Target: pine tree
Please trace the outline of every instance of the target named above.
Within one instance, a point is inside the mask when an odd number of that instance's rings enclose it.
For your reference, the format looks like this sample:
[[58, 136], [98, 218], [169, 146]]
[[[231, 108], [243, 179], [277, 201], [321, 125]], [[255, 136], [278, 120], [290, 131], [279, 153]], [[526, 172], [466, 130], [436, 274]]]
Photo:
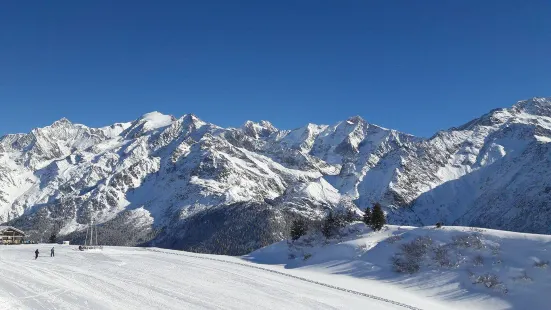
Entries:
[[347, 223], [351, 223], [355, 221], [356, 219], [356, 215], [354, 211], [350, 208], [348, 208], [345, 215], [345, 222]]
[[49, 239], [49, 243], [55, 243], [57, 238], [56, 234], [54, 233], [52, 233]]
[[322, 230], [322, 234], [327, 238], [329, 238], [334, 235], [336, 229], [338, 225], [337, 220], [334, 215], [332, 211], [330, 211], [328, 215], [325, 219], [323, 223]]
[[371, 220], [371, 226], [375, 232], [381, 230], [386, 223], [386, 218], [381, 206], [379, 203], [376, 203], [373, 208], [373, 210]]
[[342, 226], [345, 226], [346, 224], [354, 222], [356, 219], [356, 215], [354, 211], [357, 207], [353, 201], [352, 197], [345, 195], [340, 198], [340, 199], [336, 209], [342, 211], [339, 213], [337, 213], [337, 217], [342, 218], [343, 224], [342, 222]]
[[305, 235], [307, 231], [307, 227], [306, 223], [303, 219], [299, 218], [299, 219], [293, 221], [291, 228], [291, 236], [292, 240], [296, 240], [300, 238], [301, 236]]
[[371, 225], [372, 217], [372, 212], [371, 208], [367, 207], [365, 211], [362, 219], [365, 224], [369, 226]]

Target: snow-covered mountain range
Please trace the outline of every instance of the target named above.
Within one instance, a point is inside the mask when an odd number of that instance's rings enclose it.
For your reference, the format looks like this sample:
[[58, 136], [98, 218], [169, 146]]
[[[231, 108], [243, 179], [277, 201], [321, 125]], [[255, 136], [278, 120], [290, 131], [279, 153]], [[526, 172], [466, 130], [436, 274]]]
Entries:
[[190, 114], [177, 118], [156, 112], [149, 113], [134, 121], [101, 128], [92, 128], [62, 119], [47, 127], [34, 129], [29, 134], [10, 134], [0, 138], [0, 223], [7, 222], [27, 230], [34, 236], [47, 239], [52, 232], [75, 239], [83, 238], [84, 229], [91, 220], [101, 224], [99, 232], [105, 243], [128, 245], [144, 243], [167, 247], [230, 254], [241, 254], [284, 238], [291, 218], [298, 216], [320, 218], [326, 210], [352, 204], [351, 199], [362, 209], [377, 201], [386, 206], [391, 223], [416, 225], [431, 224], [441, 220], [446, 224], [468, 225], [525, 232], [551, 233], [551, 178], [545, 176], [551, 171], [551, 98], [534, 98], [518, 102], [510, 108], [497, 109], [464, 125], [439, 132], [427, 140], [372, 124], [356, 116], [330, 126], [310, 124], [293, 130], [279, 130], [267, 121], [247, 122], [240, 128], [222, 128]]

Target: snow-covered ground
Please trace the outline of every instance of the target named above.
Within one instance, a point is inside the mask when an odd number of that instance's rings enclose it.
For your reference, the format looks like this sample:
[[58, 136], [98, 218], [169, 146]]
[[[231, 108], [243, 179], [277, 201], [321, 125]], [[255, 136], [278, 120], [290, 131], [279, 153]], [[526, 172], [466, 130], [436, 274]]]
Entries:
[[[56, 246], [56, 254], [54, 258], [49, 257], [50, 245], [0, 246], [0, 309], [366, 309], [407, 309], [402, 306], [340, 289], [310, 282], [306, 280], [284, 275], [285, 269], [278, 273], [252, 267], [258, 265], [233, 257], [206, 255], [167, 250], [138, 248], [108, 247], [101, 251], [82, 252], [73, 250], [75, 246]], [[38, 247], [41, 255], [35, 261], [33, 252]], [[369, 287], [362, 287], [359, 291], [370, 291]], [[402, 300], [401, 296], [394, 296], [396, 300]]]
[[[344, 228], [338, 238], [327, 241], [313, 233], [293, 243], [285, 241], [269, 246], [242, 257], [201, 254], [154, 248], [107, 247], [102, 251], [77, 252], [74, 246], [56, 246], [56, 258], [49, 257], [50, 245], [0, 246], [0, 309], [364, 309], [548, 309], [551, 287], [551, 236], [526, 234], [464, 227], [424, 228], [389, 226], [378, 232], [373, 232], [361, 222]], [[396, 273], [395, 265], [412, 272]], [[33, 252], [37, 247], [42, 252], [36, 261]]]
[[[341, 229], [341, 235], [327, 241], [320, 235], [310, 234], [292, 243], [283, 241], [256, 251], [243, 258], [249, 261], [288, 270], [297, 275], [305, 276], [339, 286], [369, 292], [378, 296], [396, 300], [425, 309], [549, 309], [551, 286], [551, 236], [521, 233], [466, 227], [410, 227], [389, 225], [379, 232], [373, 232], [362, 223], [356, 223]], [[403, 272], [397, 272], [395, 268], [400, 268]]]

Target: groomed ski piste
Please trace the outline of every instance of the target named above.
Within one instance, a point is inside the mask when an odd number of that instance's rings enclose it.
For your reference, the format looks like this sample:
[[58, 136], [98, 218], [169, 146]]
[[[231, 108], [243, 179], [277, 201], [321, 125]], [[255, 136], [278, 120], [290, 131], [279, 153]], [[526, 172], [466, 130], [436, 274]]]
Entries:
[[[388, 226], [379, 232], [373, 232], [360, 223], [349, 225], [340, 236], [327, 240], [315, 235], [304, 236], [295, 242], [282, 241], [242, 257], [202, 254], [156, 248], [106, 247], [102, 250], [78, 251], [75, 246], [55, 245], [55, 257], [50, 257], [51, 244], [0, 246], [0, 309], [367, 309], [548, 309], [551, 287], [551, 271], [548, 265], [551, 258], [551, 236], [508, 232], [464, 227], [424, 228]], [[406, 259], [413, 253], [415, 260], [413, 270]], [[396, 265], [406, 268], [407, 272], [396, 272]], [[37, 247], [41, 253], [34, 261], [34, 251]]]

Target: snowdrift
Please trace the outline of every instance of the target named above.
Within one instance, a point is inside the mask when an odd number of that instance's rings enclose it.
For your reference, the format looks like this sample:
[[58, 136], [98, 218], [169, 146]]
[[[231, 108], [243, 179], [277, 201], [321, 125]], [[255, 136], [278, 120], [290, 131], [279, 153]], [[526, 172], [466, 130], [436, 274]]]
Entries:
[[[549, 309], [551, 282], [551, 236], [509, 232], [465, 227], [421, 227], [388, 226], [379, 232], [373, 232], [362, 223], [355, 223], [344, 228], [336, 238], [327, 240], [319, 234], [309, 234], [293, 242], [285, 241], [260, 249], [244, 257], [248, 261], [268, 265], [282, 266], [287, 269], [325, 276], [333, 281], [359, 286], [371, 285], [375, 281], [388, 284], [391, 292], [407, 294], [412, 292], [455, 308], [484, 309]], [[378, 293], [385, 294], [384, 290]]]

